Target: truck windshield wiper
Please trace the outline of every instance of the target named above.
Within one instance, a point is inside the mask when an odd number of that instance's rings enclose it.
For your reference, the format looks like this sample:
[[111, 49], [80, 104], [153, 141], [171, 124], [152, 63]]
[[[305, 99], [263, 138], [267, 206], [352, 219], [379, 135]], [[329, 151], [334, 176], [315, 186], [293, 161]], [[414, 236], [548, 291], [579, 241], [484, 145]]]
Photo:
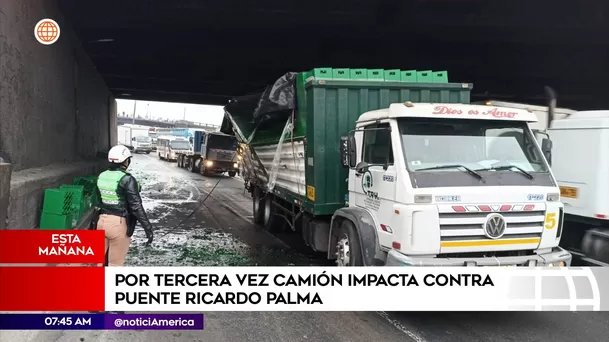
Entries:
[[534, 177], [531, 173], [515, 165], [511, 165], [492, 166], [488, 168], [480, 169], [476, 170], [479, 171], [489, 171], [494, 170], [498, 171], [505, 170], [511, 170], [515, 169], [517, 170], [528, 178], [532, 180]]
[[477, 172], [463, 165], [457, 164], [454, 164], [450, 165], [444, 165], [426, 168], [418, 169], [416, 171], [437, 170], [441, 169], [462, 168], [468, 173], [472, 175], [478, 179], [479, 180], [483, 179], [483, 176], [481, 175]]

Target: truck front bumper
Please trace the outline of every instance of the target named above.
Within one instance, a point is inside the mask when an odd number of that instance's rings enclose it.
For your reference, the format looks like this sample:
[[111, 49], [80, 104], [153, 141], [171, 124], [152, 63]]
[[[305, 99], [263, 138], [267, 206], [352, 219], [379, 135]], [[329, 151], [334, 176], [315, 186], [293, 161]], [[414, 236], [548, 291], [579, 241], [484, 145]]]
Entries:
[[142, 147], [135, 149], [134, 153], [135, 152], [136, 153], [140, 152], [149, 153], [153, 150], [149, 147]]
[[522, 256], [498, 257], [483, 257], [461, 258], [438, 258], [410, 256], [405, 255], [395, 250], [391, 250], [387, 255], [386, 266], [515, 266], [532, 267], [539, 266], [556, 267], [561, 266], [561, 262], [566, 266], [570, 266], [572, 259], [572, 255], [567, 251], [559, 247], [554, 247], [550, 253]]

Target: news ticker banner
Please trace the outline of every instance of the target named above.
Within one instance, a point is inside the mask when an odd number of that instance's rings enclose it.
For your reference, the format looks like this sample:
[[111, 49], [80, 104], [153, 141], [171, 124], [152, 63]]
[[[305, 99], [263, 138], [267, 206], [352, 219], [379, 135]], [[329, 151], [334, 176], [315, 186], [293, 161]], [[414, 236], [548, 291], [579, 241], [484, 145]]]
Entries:
[[47, 313], [43, 314], [0, 314], [0, 330], [204, 330], [204, 318], [203, 314], [52, 314]]
[[0, 311], [65, 311], [179, 312], [242, 311], [609, 311], [609, 268], [591, 267], [581, 268], [474, 267], [202, 267], [6, 267], [0, 269], [0, 279], [12, 279], [0, 282]]

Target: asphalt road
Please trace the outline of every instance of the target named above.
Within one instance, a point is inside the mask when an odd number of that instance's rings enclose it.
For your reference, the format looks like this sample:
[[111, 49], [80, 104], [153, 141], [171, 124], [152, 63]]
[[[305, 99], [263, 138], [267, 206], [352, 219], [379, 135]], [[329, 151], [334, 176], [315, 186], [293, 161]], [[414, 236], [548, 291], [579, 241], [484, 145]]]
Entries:
[[[399, 312], [205, 312], [205, 331], [180, 331], [164, 332], [142, 331], [6, 331], [0, 332], [0, 341], [62, 342], [67, 341], [231, 341], [495, 341], [602, 341], [609, 335], [609, 313], [529, 312], [509, 312], [491, 313], [469, 312], [459, 313], [427, 312], [421, 313]], [[328, 265], [327, 261], [304, 248], [296, 234], [280, 234], [272, 236], [251, 223], [251, 199], [244, 193], [242, 180], [225, 177], [205, 177], [177, 168], [176, 164], [160, 161], [152, 155], [135, 155], [132, 171], [142, 185], [144, 204], [157, 232], [152, 249], [143, 248], [145, 237], [141, 229], [136, 232], [127, 262], [131, 265], [161, 266], [182, 265]]]

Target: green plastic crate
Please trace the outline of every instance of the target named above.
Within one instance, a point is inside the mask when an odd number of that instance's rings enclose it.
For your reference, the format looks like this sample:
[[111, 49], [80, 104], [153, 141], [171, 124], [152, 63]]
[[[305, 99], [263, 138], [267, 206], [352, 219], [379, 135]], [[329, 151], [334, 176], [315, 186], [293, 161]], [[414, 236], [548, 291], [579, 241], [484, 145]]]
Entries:
[[434, 71], [432, 74], [434, 84], [435, 83], [448, 83], [448, 76], [447, 71]]
[[369, 80], [373, 80], [384, 81], [384, 69], [368, 69], [367, 72], [367, 79]]
[[63, 185], [59, 188], [73, 193], [73, 202], [72, 206], [75, 212], [74, 216], [74, 220], [78, 221], [84, 214], [88, 210], [86, 198], [88, 197], [84, 193], [84, 186], [80, 185], [75, 185], [71, 184], [69, 185]]
[[400, 72], [400, 81], [405, 82], [411, 82], [416, 83], [417, 81], [417, 70], [406, 70]]
[[394, 81], [396, 82], [401, 80], [400, 70], [398, 69], [392, 69], [388, 70], [385, 70], [384, 73], [384, 80], [387, 81]]
[[46, 189], [44, 194], [43, 205], [43, 212], [47, 213], [58, 214], [66, 214], [71, 213], [74, 200], [73, 198], [74, 194], [70, 192], [67, 192], [62, 189]]
[[332, 72], [332, 68], [315, 68], [310, 71], [311, 75], [315, 77], [315, 79], [332, 79], [333, 75]]
[[72, 213], [61, 215], [63, 214], [59, 214], [47, 213], [43, 212], [41, 216], [40, 229], [45, 230], [57, 230], [72, 229], [74, 226], [73, 221], [73, 217]]
[[431, 70], [428, 70], [424, 71], [418, 71], [417, 74], [417, 82], [422, 83], [433, 83], [433, 75]]
[[359, 68], [360, 69], [350, 69], [350, 79], [361, 80], [367, 80], [367, 69], [363, 69]]
[[337, 80], [346, 79], [350, 79], [350, 69], [346, 68], [334, 68], [336, 69], [332, 69], [332, 75], [333, 79]]
[[90, 195], [94, 193], [97, 186], [97, 176], [89, 176], [87, 177], [78, 177], [74, 179], [73, 184], [74, 185], [82, 185], [84, 188], [84, 192], [86, 195]]

